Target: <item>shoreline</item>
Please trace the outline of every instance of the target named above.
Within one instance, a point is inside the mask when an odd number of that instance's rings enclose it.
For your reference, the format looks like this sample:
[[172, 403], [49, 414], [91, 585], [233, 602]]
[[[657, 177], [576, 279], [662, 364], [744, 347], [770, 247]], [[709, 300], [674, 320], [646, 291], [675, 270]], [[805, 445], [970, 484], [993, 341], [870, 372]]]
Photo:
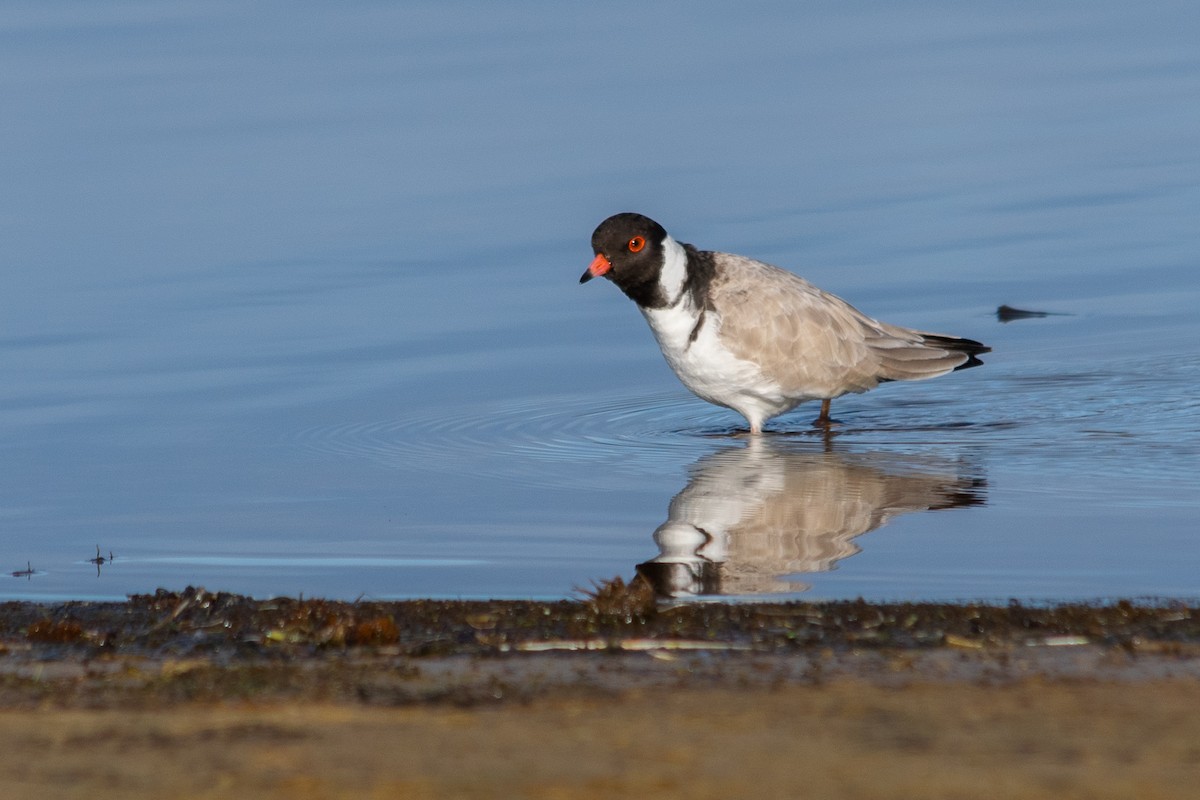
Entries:
[[1059, 605], [830, 602], [660, 604], [645, 585], [616, 579], [584, 599], [555, 601], [338, 601], [286, 598], [263, 600], [197, 588], [131, 596], [126, 602], [0, 603], [0, 709], [48, 702], [61, 707], [183, 702], [313, 695], [336, 702], [374, 702], [365, 694], [327, 688], [386, 675], [407, 689], [382, 704], [467, 702], [478, 693], [474, 675], [511, 683], [523, 699], [553, 690], [628, 689], [659, 685], [658, 673], [684, 671], [697, 685], [815, 685], [830, 675], [891, 686], [905, 679], [965, 683], [1012, 681], [1029, 678], [1134, 680], [1200, 676], [1200, 608], [1184, 602], [1119, 601]]
[[1200, 768], [1200, 610], [1178, 602], [990, 606], [970, 604], [764, 603], [660, 607], [633, 587], [608, 585], [586, 600], [553, 602], [425, 601], [344, 603], [314, 599], [257, 600], [198, 589], [133, 596], [125, 603], [0, 603], [0, 760], [7, 797], [392, 797], [732, 797], [752, 791], [758, 797], [1190, 797]]

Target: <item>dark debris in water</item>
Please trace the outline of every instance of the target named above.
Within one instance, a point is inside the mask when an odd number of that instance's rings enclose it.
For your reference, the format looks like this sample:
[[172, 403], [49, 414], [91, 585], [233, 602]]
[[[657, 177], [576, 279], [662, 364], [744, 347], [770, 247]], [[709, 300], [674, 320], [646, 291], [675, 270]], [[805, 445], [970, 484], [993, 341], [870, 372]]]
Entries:
[[1050, 316], [1062, 316], [1053, 312], [1040, 311], [1020, 309], [1003, 304], [997, 308], [996, 316], [998, 320], [1003, 323], [1024, 319], [1044, 318]]

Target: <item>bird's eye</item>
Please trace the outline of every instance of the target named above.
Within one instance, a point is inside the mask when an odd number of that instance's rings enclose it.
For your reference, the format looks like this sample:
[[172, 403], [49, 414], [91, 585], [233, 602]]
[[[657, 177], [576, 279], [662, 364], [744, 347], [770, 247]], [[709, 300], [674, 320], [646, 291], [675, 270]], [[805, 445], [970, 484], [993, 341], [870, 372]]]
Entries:
[[635, 236], [628, 241], [628, 248], [630, 251], [635, 253], [641, 251], [645, 245], [645, 239], [641, 236]]

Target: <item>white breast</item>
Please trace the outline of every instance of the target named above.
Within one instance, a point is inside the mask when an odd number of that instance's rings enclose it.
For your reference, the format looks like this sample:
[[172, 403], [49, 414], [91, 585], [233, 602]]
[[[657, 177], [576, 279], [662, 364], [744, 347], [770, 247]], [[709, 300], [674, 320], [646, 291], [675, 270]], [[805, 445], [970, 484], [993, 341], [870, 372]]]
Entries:
[[693, 303], [690, 295], [683, 291], [686, 255], [682, 247], [668, 237], [665, 243], [666, 258], [660, 282], [670, 306], [659, 309], [641, 309], [668, 363], [687, 388], [705, 400], [739, 411], [756, 429], [766, 419], [794, 407], [801, 399], [785, 397], [779, 385], [765, 376], [757, 364], [736, 356], [723, 344], [720, 334], [721, 317], [718, 310], [707, 310], [700, 326], [701, 312]]

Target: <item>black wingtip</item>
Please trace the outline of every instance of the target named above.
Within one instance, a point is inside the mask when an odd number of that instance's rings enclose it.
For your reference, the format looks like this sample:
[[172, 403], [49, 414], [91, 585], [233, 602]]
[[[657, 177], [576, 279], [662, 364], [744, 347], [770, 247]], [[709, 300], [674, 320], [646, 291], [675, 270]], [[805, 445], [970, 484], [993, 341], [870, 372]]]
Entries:
[[940, 348], [948, 351], [965, 353], [968, 357], [966, 361], [955, 368], [956, 371], [982, 365], [984, 362], [976, 356], [991, 352], [992, 348], [978, 341], [965, 338], [923, 333], [922, 338], [925, 344]]

